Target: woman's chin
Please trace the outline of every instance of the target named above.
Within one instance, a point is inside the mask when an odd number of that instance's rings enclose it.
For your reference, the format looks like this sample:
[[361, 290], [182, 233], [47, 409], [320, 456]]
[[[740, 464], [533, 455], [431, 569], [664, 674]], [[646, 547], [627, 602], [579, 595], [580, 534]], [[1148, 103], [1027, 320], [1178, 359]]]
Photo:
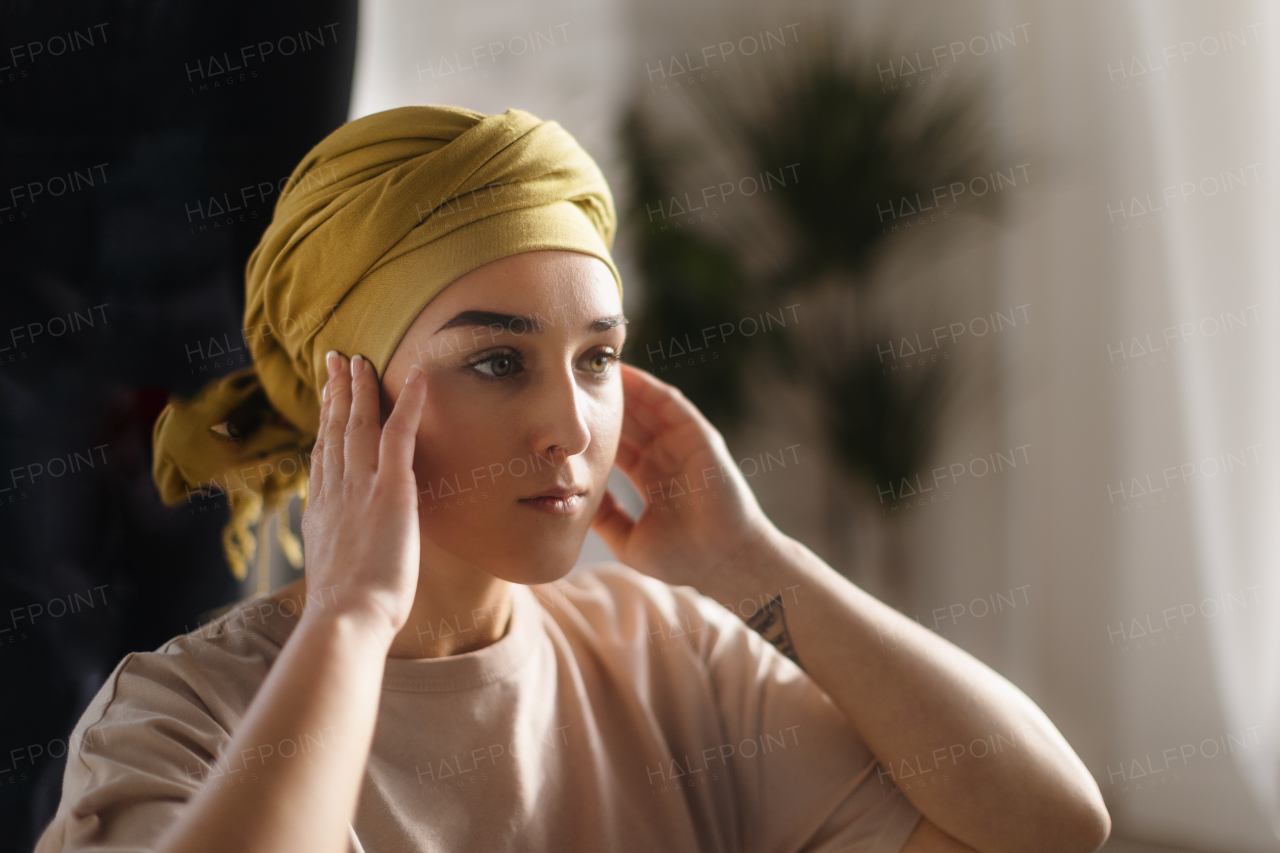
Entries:
[[523, 584], [538, 584], [554, 582], [570, 573], [577, 561], [582, 549], [586, 531], [566, 531], [558, 535], [533, 537], [520, 543], [504, 566], [504, 578], [510, 581]]
[[521, 507], [516, 512], [497, 517], [450, 520], [452, 524], [424, 529], [424, 536], [468, 564], [501, 579], [524, 585], [550, 583], [566, 576], [577, 562], [590, 526], [590, 517], [584, 510], [567, 515], [534, 511]]
[[523, 567], [511, 577], [503, 578], [509, 581], [523, 585], [534, 585], [551, 583], [559, 580], [568, 575], [572, 569], [576, 561], [571, 560], [560, 563], [548, 563]]

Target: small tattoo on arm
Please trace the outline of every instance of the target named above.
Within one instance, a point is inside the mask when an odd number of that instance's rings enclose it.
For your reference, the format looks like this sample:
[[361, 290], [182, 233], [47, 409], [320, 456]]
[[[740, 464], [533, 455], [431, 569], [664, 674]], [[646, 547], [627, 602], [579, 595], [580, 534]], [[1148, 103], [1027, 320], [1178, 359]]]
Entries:
[[803, 669], [802, 665], [794, 649], [787, 627], [783, 603], [780, 597], [774, 596], [771, 600], [746, 621], [747, 626], [754, 630], [783, 654]]

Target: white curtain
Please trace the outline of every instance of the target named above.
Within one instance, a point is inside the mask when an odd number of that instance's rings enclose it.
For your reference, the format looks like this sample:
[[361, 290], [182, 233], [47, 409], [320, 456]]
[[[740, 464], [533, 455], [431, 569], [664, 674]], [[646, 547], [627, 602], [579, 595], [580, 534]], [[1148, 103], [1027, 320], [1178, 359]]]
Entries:
[[1127, 2], [1123, 3], [992, 3], [985, 11], [988, 24], [1031, 21], [1032, 50], [1006, 53], [997, 69], [1002, 123], [1011, 140], [1041, 155], [1045, 183], [1022, 198], [1000, 245], [1004, 296], [1038, 306], [1036, 334], [1003, 339], [1004, 429], [1044, 451], [1025, 479], [1009, 480], [999, 508], [1005, 574], [1047, 594], [1048, 619], [1020, 613], [999, 627], [1008, 670], [1043, 703], [1089, 762], [1111, 807], [1118, 834], [1211, 850], [1277, 850], [1280, 830], [1280, 582], [1280, 490], [1275, 479], [1280, 421], [1280, 291], [1277, 265], [1276, 160], [1280, 111], [1276, 6], [1268, 3]]
[[[1215, 216], [1199, 224], [1179, 219], [1164, 237], [1171, 303], [1177, 316], [1198, 320], [1194, 333], [1204, 337], [1213, 331], [1226, 336], [1222, 345], [1190, 347], [1178, 373], [1180, 410], [1186, 426], [1188, 456], [1205, 476], [1226, 449], [1246, 448], [1245, 463], [1274, 472], [1280, 425], [1280, 287], [1280, 224], [1275, 197], [1280, 118], [1280, 53], [1275, 42], [1279, 17], [1274, 3], [1252, 4], [1225, 21], [1224, 8], [1190, 15], [1148, 0], [1140, 9], [1143, 29], [1158, 41], [1173, 43], [1191, 26], [1210, 34], [1206, 49], [1220, 43], [1212, 25], [1245, 23], [1242, 42], [1261, 48], [1247, 75], [1234, 68], [1216, 79], [1218, 85], [1184, 98], [1164, 89], [1151, 99], [1150, 121], [1165, 144], [1156, 152], [1161, 173], [1192, 175], [1196, 163], [1240, 161], [1253, 192], [1227, 203]], [[1229, 470], [1191, 491], [1196, 560], [1206, 600], [1224, 600], [1224, 609], [1208, 623], [1217, 688], [1230, 729], [1257, 733], [1258, 737], [1233, 754], [1259, 806], [1280, 836], [1280, 755], [1280, 583], [1280, 491], [1266, 475], [1234, 482]], [[1228, 305], [1233, 315], [1221, 326], [1214, 323]], [[1205, 192], [1217, 185], [1201, 177]], [[1248, 322], [1237, 327], [1237, 312]]]

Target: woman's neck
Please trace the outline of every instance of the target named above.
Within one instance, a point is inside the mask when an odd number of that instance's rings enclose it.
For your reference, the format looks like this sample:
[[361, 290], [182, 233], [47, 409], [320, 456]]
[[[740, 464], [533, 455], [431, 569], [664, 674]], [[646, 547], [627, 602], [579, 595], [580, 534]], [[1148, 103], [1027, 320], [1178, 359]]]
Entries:
[[[451, 569], [447, 572], [434, 572], [422, 566], [419, 576], [417, 592], [408, 620], [391, 644], [387, 657], [412, 659], [445, 657], [478, 650], [498, 641], [507, 633], [512, 614], [511, 583], [480, 571]], [[306, 576], [282, 588], [272, 595], [273, 600], [291, 599], [306, 602]]]

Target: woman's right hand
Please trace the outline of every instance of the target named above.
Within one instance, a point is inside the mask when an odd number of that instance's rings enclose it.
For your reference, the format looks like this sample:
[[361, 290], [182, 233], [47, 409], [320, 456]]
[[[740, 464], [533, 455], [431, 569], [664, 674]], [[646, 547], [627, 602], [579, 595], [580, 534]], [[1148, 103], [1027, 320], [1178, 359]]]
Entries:
[[411, 461], [428, 384], [420, 369], [413, 369], [385, 425], [380, 425], [379, 383], [369, 362], [358, 359], [354, 377], [347, 359], [333, 352], [326, 360], [329, 371], [311, 463], [309, 501], [302, 520], [309, 599], [300, 621], [269, 670], [221, 755], [242, 756], [310, 731], [326, 733], [324, 748], [294, 759], [281, 752], [257, 760], [253, 777], [232, 785], [211, 775], [154, 846], [166, 853], [343, 853], [350, 848], [350, 830], [376, 725], [388, 649], [398, 630], [405, 624], [415, 596], [419, 562], [418, 496]]
[[420, 541], [416, 481], [412, 467], [416, 435], [426, 394], [426, 378], [417, 364], [410, 369], [405, 386], [384, 426], [380, 424], [380, 397], [377, 377], [370, 363], [358, 355], [349, 360], [334, 350], [325, 358], [329, 374], [320, 414], [318, 435], [311, 456], [308, 504], [301, 523], [306, 559], [306, 585], [324, 604], [304, 607], [303, 620], [317, 621], [338, 614], [351, 614], [390, 643], [407, 620], [415, 596], [419, 567]]

